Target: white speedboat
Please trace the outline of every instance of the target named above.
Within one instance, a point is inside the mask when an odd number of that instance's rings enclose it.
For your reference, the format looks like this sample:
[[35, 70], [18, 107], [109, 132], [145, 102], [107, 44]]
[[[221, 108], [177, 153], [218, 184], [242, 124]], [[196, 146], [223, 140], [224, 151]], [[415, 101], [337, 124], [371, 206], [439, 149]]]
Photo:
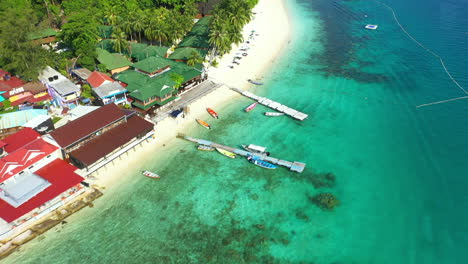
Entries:
[[146, 171], [142, 171], [142, 174], [147, 177], [152, 178], [159, 179], [160, 177], [159, 175], [153, 172], [145, 170]]

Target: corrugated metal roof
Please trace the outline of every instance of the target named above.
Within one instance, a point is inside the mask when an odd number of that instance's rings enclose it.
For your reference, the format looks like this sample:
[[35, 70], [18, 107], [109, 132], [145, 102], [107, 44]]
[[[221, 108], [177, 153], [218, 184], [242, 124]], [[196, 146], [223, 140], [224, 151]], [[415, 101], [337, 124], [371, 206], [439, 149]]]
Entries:
[[128, 91], [117, 82], [113, 82], [111, 83], [107, 83], [96, 88], [93, 88], [93, 90], [101, 99], [114, 94], [121, 93]]
[[134, 138], [144, 133], [147, 133], [153, 129], [154, 125], [146, 120], [136, 115], [135, 115], [126, 120], [128, 121], [98, 136], [80, 148], [70, 153], [70, 155], [81, 161], [88, 166], [122, 146], [129, 142]]
[[65, 95], [80, 91], [80, 87], [76, 85], [64, 76], [49, 66], [48, 66], [39, 74], [39, 79], [51, 87], [55, 90], [61, 95]]
[[59, 145], [64, 148], [94, 133], [100, 129], [124, 117], [125, 113], [117, 106], [114, 104], [108, 104], [88, 114], [68, 123], [65, 125], [51, 132], [50, 134]]
[[8, 113], [0, 115], [0, 129], [3, 129], [15, 127], [22, 126], [29, 121], [41, 115], [47, 115], [47, 110], [43, 109], [28, 109], [30, 110], [26, 110]]

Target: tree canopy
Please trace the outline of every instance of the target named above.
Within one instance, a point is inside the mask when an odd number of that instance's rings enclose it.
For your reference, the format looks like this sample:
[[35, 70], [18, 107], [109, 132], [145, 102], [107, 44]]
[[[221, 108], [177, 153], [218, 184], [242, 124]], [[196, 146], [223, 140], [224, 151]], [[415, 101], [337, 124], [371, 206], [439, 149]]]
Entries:
[[19, 6], [9, 6], [9, 1], [2, 1], [0, 15], [1, 18], [0, 23], [0, 67], [12, 73], [12, 74], [21, 76], [24, 80], [36, 79], [39, 73], [46, 65], [46, 61], [48, 52], [32, 42], [29, 38], [30, 34], [36, 30], [35, 26], [36, 18], [30, 5], [25, 1], [18, 1]]

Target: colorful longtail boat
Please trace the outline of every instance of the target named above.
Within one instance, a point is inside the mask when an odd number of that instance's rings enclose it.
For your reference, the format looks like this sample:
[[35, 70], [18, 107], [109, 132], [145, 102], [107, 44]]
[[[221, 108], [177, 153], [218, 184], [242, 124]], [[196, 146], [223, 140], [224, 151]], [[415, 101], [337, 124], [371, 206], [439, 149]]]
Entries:
[[244, 109], [247, 113], [248, 112], [252, 110], [257, 106], [258, 102], [255, 102], [253, 103]]
[[200, 119], [196, 119], [197, 122], [204, 127], [208, 129], [211, 129], [211, 126], [207, 123], [204, 121]]
[[217, 119], [219, 118], [218, 113], [216, 113], [213, 109], [209, 108], [207, 108], [208, 113], [214, 118]]
[[217, 151], [227, 157], [232, 158], [236, 158], [236, 154], [226, 150], [220, 148], [216, 148]]

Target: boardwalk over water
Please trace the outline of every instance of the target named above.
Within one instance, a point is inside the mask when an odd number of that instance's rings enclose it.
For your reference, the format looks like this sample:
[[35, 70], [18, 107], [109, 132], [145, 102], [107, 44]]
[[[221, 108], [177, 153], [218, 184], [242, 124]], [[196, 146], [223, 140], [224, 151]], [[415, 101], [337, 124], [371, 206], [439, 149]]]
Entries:
[[239, 93], [247, 97], [257, 101], [261, 104], [277, 111], [283, 113], [292, 117], [298, 120], [302, 121], [308, 117], [308, 115], [274, 101], [267, 98], [258, 96], [252, 93], [247, 91], [243, 91], [239, 89], [230, 87], [230, 89]]
[[246, 157], [250, 155], [253, 156], [257, 156], [261, 159], [270, 163], [286, 167], [293, 171], [301, 173], [305, 168], [306, 164], [301, 162], [296, 162], [298, 161], [291, 162], [267, 156], [265, 154], [261, 154], [249, 152], [244, 150], [238, 149], [220, 144], [206, 140], [202, 139], [198, 139], [183, 135], [184, 134], [179, 134], [178, 137], [198, 144], [218, 148], [223, 149], [242, 156]]

